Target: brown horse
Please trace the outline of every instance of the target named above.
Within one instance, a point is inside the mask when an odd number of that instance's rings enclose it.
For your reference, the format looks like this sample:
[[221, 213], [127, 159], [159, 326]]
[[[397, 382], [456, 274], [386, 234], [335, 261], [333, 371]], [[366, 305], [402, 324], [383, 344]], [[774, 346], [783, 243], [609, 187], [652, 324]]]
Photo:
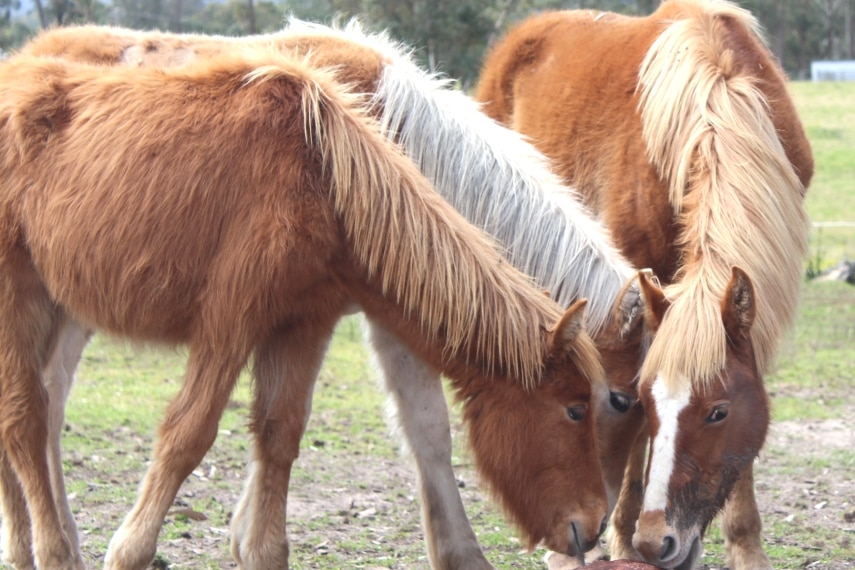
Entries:
[[[609, 390], [595, 394], [603, 400], [595, 407], [603, 468], [610, 505], [615, 503], [641, 411], [633, 394], [642, 350], [638, 285], [625, 286], [636, 272], [609, 243], [610, 238], [548, 170], [542, 157], [515, 132], [504, 129], [482, 115], [471, 100], [411, 63], [407, 49], [380, 35], [365, 35], [354, 22], [342, 30], [294, 22], [277, 34], [238, 39], [144, 32], [102, 27], [61, 28], [43, 33], [22, 49], [26, 54], [55, 56], [105, 65], [175, 66], [235, 50], [271, 46], [280, 51], [307, 58], [318, 66], [332, 66], [338, 79], [372, 95], [372, 111], [434, 184], [437, 190], [471, 221], [497, 237], [513, 264], [530, 274], [564, 306], [570, 306], [577, 298], [590, 297], [585, 316], [605, 361]], [[446, 407], [438, 374], [380, 326], [369, 320], [373, 344], [418, 472], [429, 558], [435, 568], [490, 568], [467, 521], [451, 466], [451, 446]], [[81, 346], [79, 328], [69, 327], [59, 336], [69, 344], [68, 356], [56, 370], [45, 370], [52, 392], [52, 422], [59, 427], [68, 386]], [[53, 468], [54, 491], [70, 537], [77, 537], [65, 500], [61, 468]], [[271, 484], [251, 473], [241, 504]], [[242, 507], [233, 518], [232, 551], [240, 552]], [[59, 466], [59, 428], [52, 433], [51, 466]], [[12, 513], [6, 519], [21, 521], [11, 527], [26, 528], [25, 518]], [[30, 549], [19, 535], [17, 550], [24, 553]], [[4, 493], [4, 505], [15, 501]]]
[[[582, 327], [583, 300], [565, 312], [502, 259], [492, 243], [445, 202], [331, 75], [299, 60], [256, 50], [168, 70], [93, 67], [54, 59], [19, 56], [0, 65], [0, 104], [4, 186], [0, 198], [0, 371], [0, 438], [23, 489], [31, 519], [35, 564], [40, 568], [73, 568], [75, 561], [52, 499], [45, 454], [47, 404], [41, 374], [54, 349], [58, 330], [70, 319], [132, 340], [190, 345], [188, 368], [180, 393], [167, 410], [153, 462], [142, 485], [139, 500], [111, 542], [105, 561], [106, 568], [145, 568], [154, 555], [158, 531], [177, 490], [214, 441], [218, 421], [238, 375], [251, 356], [258, 390], [251, 427], [256, 439], [255, 474], [260, 479], [287, 482], [307, 417], [313, 381], [336, 320], [355, 302], [430, 364], [448, 374], [461, 401], [478, 469], [531, 545], [540, 542], [570, 554], [594, 544], [607, 510], [589, 403], [603, 372], [595, 346]], [[247, 568], [287, 567], [288, 543], [284, 527], [286, 495], [273, 493], [245, 503], [238, 563]]]
[[[667, 285], [664, 292], [647, 285], [649, 324], [659, 325], [641, 374], [640, 395], [650, 422], [651, 447], [643, 499], [640, 472], [628, 478], [613, 521], [612, 554], [618, 557], [640, 557], [666, 568], [690, 568], [699, 557], [701, 534], [723, 506], [725, 537], [731, 569], [752, 570], [771, 567], [761, 547], [761, 526], [753, 491], [752, 464], [764, 441], [770, 412], [761, 377], [771, 366], [777, 343], [792, 322], [801, 282], [808, 227], [802, 199], [813, 172], [812, 152], [787, 91], [785, 75], [761, 41], [757, 23], [749, 13], [724, 1], [670, 0], [649, 17], [638, 18], [591, 11], [552, 12], [533, 17], [511, 30], [486, 58], [476, 96], [490, 116], [530, 137], [568, 183], [574, 184], [612, 231], [624, 254], [638, 266], [652, 267]], [[636, 470], [644, 464], [641, 450], [632, 462]]]

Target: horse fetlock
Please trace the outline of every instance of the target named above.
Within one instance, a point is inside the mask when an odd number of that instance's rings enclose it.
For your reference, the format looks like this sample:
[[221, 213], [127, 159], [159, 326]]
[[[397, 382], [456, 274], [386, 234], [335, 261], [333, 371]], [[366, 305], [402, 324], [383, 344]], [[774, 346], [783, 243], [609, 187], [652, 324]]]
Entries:
[[15, 547], [8, 547], [4, 546], [2, 560], [4, 563], [9, 565], [17, 570], [35, 570], [35, 562], [30, 549], [28, 547], [26, 550]]
[[233, 553], [237, 554], [236, 559], [238, 566], [241, 570], [264, 570], [272, 568], [289, 569], [289, 564], [288, 560], [290, 551], [288, 539], [284, 538], [280, 541], [267, 541], [264, 545], [248, 544], [245, 542], [233, 548]]
[[15, 525], [9, 524], [8, 519], [4, 519], [4, 523], [2, 531], [2, 560], [15, 568], [19, 570], [26, 570], [35, 568], [35, 563], [33, 558], [29, 531], [29, 520], [25, 527], [19, 527]]
[[751, 546], [735, 542], [726, 541], [725, 544], [726, 557], [728, 566], [731, 570], [774, 570], [768, 557], [757, 540]]
[[156, 534], [153, 540], [149, 539], [144, 533], [128, 531], [123, 525], [116, 533], [110, 543], [105, 557], [104, 570], [143, 570], [147, 568], [156, 555]]
[[431, 557], [431, 565], [438, 570], [495, 570], [493, 566], [489, 563], [483, 554], [479, 546], [476, 543], [463, 549], [442, 549], [443, 551], [438, 553], [434, 553]]
[[[40, 570], [78, 570], [75, 555], [71, 552], [71, 548], [69, 543], [65, 537], [60, 537], [60, 539], [53, 541], [53, 544], [43, 546], [36, 543], [35, 552], [35, 557], [36, 567]], [[20, 569], [20, 567], [16, 565], [16, 568]]]
[[614, 527], [610, 527], [606, 536], [606, 540], [611, 559], [616, 560], [641, 560], [640, 556], [634, 548], [632, 542], [633, 529], [626, 529], [629, 532]]

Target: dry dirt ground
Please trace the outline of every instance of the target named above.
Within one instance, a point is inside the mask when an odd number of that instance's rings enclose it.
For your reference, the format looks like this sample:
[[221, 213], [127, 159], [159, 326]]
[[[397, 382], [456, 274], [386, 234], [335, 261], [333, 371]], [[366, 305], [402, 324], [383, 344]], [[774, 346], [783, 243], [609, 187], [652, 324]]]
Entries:
[[[423, 551], [415, 477], [407, 458], [390, 456], [383, 458], [329, 452], [319, 441], [317, 446], [307, 446], [301, 456], [289, 499], [289, 523], [292, 545], [292, 568], [428, 568], [425, 556], [408, 554]], [[758, 495], [766, 526], [792, 528], [792, 533], [774, 531], [773, 543], [794, 547], [800, 554], [785, 567], [842, 570], [855, 568], [853, 558], [827, 563], [816, 562], [820, 554], [836, 546], [851, 554], [855, 533], [855, 481], [850, 465], [812, 467], [812, 459], [835, 450], [855, 449], [855, 436], [850, 425], [837, 419], [804, 423], [784, 422], [774, 424], [757, 469]], [[234, 568], [228, 552], [228, 517], [240, 491], [244, 458], [216, 447], [183, 486], [168, 522], [182, 519], [183, 525], [170, 536], [161, 535], [155, 568]], [[73, 450], [70, 478], [93, 482], [72, 497], [88, 566], [101, 567], [105, 541], [119, 524], [141, 476], [141, 472], [107, 472], [109, 458], [75, 456]], [[465, 503], [469, 511], [494, 510], [486, 501], [470, 465], [464, 462], [456, 466]], [[136, 438], [140, 455], [150, 454], [150, 442], [123, 429], [116, 432], [116, 442]], [[126, 503], [102, 499], [104, 484], [125, 488]], [[827, 529], [824, 540], [806, 542], [801, 529]], [[502, 546], [487, 546], [488, 557], [501, 569], [495, 556], [515, 544], [511, 538]], [[546, 567], [529, 560], [524, 568]], [[704, 570], [722, 567], [716, 564], [704, 564]], [[510, 529], [492, 529], [511, 536]], [[333, 555], [342, 562], [328, 564]], [[406, 563], [396, 559], [396, 551], [405, 559]], [[475, 514], [476, 528], [482, 516]], [[827, 544], [828, 537], [840, 544]], [[227, 433], [222, 438], [241, 436]]]

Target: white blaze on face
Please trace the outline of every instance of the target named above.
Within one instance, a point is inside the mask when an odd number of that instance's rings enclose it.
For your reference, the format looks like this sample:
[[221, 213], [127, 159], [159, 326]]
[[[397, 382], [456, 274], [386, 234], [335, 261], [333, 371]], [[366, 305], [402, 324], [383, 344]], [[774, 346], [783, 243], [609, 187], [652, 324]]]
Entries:
[[657, 377], [654, 381], [651, 391], [656, 415], [659, 420], [659, 429], [653, 441], [649, 478], [644, 496], [643, 511], [666, 510], [669, 483], [674, 467], [676, 438], [678, 429], [678, 419], [681, 412], [689, 403], [691, 391], [689, 384], [681, 379], [679, 383], [680, 389], [676, 392], [671, 392], [667, 387], [663, 378]]

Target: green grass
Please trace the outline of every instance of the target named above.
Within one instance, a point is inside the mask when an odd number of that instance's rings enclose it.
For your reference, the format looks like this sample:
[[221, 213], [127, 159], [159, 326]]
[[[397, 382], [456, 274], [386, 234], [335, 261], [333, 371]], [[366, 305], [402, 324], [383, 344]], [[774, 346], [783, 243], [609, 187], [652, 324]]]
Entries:
[[[782, 344], [776, 371], [765, 379], [772, 398], [774, 420], [839, 418], [845, 416], [855, 400], [851, 394], [852, 379], [855, 375], [855, 287], [841, 282], [812, 281], [805, 284], [799, 314], [794, 329]], [[812, 394], [810, 398], [805, 398], [806, 393]]]
[[[815, 174], [806, 197], [806, 206], [811, 220], [815, 222], [855, 222], [855, 104], [855, 82], [793, 82], [791, 89], [799, 114], [811, 144], [815, 160]], [[812, 257], [816, 258], [819, 269], [826, 269], [844, 259], [855, 260], [855, 228], [817, 228], [812, 235]]]

